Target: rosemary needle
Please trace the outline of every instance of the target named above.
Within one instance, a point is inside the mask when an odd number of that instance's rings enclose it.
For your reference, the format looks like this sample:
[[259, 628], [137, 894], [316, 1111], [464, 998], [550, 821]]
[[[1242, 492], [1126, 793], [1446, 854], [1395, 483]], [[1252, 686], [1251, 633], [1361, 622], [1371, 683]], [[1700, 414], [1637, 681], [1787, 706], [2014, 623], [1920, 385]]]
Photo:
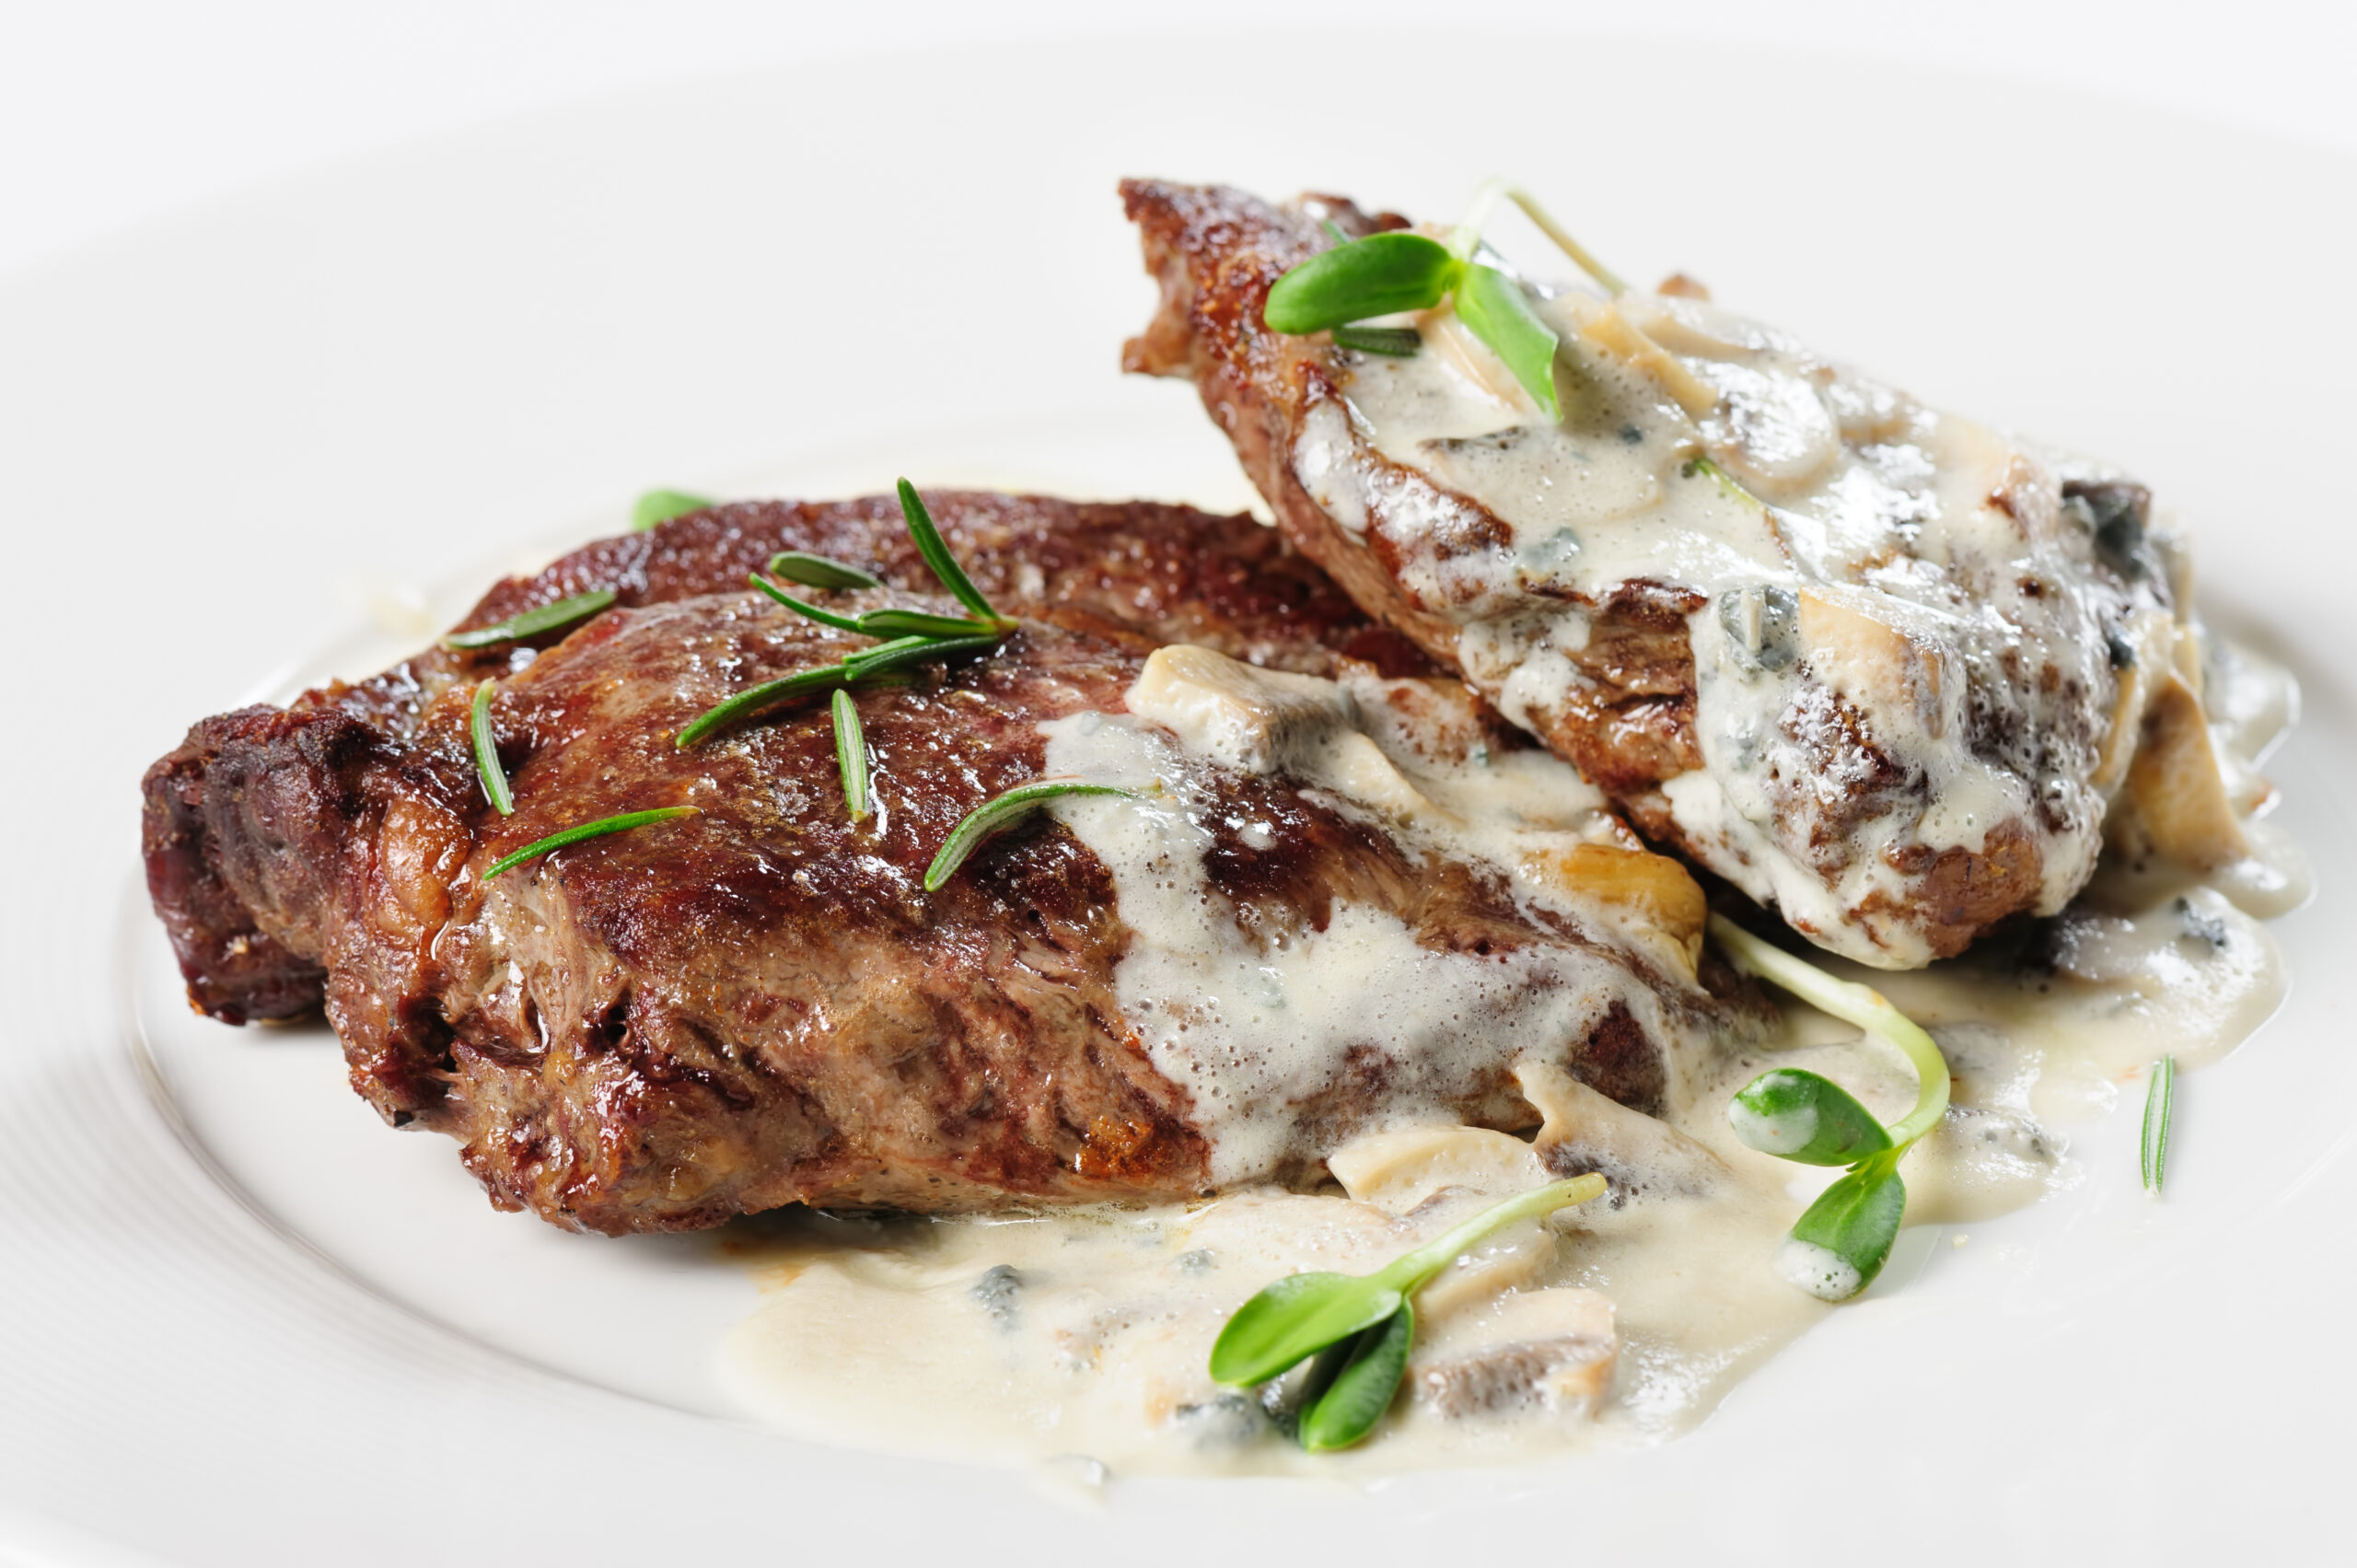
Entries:
[[830, 589], [882, 587], [881, 580], [865, 571], [833, 559], [802, 552], [787, 551], [772, 555], [766, 567], [771, 575], [807, 587]]
[[486, 677], [477, 687], [471, 702], [470, 732], [478, 771], [487, 800], [502, 817], [514, 814], [513, 794], [499, 758], [490, 712], [491, 702], [496, 689], [496, 679]]
[[563, 830], [541, 839], [495, 862], [483, 874], [482, 880], [486, 882], [521, 863], [579, 842], [699, 812], [695, 807], [674, 807], [624, 813]]
[[2142, 1186], [2156, 1197], [2163, 1191], [2171, 1121], [2176, 1065], [2174, 1056], [2168, 1054], [2155, 1063], [2148, 1079], [2148, 1094], [2142, 1130], [2141, 1162]]
[[999, 627], [1013, 624], [998, 614], [978, 590], [950, 552], [914, 486], [904, 478], [898, 481], [898, 494], [904, 518], [922, 557], [939, 581], [978, 618]]
[[467, 650], [530, 638], [598, 614], [613, 604], [617, 596], [612, 588], [600, 588], [558, 600], [518, 614], [491, 626], [449, 634], [442, 639], [442, 646], [455, 650]]
[[945, 886], [981, 842], [1051, 800], [1065, 796], [1107, 796], [1134, 798], [1134, 792], [1115, 786], [1074, 781], [1042, 780], [1008, 790], [969, 813], [954, 828], [926, 871], [923, 886], [929, 893]]
[[835, 747], [849, 817], [855, 823], [869, 816], [869, 770], [862, 726], [855, 705], [848, 691], [839, 686], [833, 692], [832, 704]]

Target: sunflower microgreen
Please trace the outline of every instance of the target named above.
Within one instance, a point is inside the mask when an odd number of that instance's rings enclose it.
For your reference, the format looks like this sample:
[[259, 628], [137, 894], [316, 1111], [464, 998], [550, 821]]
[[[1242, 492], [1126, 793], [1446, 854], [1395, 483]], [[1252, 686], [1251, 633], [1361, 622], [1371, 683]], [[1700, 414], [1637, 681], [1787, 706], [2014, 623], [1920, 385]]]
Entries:
[[1896, 1046], [1908, 1057], [1919, 1078], [1917, 1103], [1901, 1121], [1886, 1128], [1852, 1097], [1818, 1074], [1777, 1068], [1752, 1080], [1731, 1100], [1727, 1115], [1737, 1136], [1752, 1149], [1801, 1163], [1848, 1167], [1796, 1221], [1776, 1261], [1790, 1281], [1828, 1301], [1845, 1301], [1869, 1285], [1887, 1261], [1903, 1219], [1906, 1188], [1897, 1167], [1912, 1145], [1939, 1124], [1948, 1107], [1951, 1075], [1932, 1038], [1870, 987], [1843, 981], [1713, 913], [1709, 929], [1737, 967]]
[[1330, 330], [1338, 345], [1365, 352], [1406, 356], [1421, 340], [1407, 330], [1358, 325], [1375, 317], [1431, 308], [1453, 296], [1456, 314], [1472, 334], [1497, 354], [1550, 421], [1562, 417], [1552, 366], [1560, 337], [1533, 309], [1519, 282], [1500, 269], [1473, 260], [1481, 225], [1499, 199], [1510, 199], [1581, 268], [1615, 296], [1627, 292], [1627, 285], [1590, 255], [1524, 191], [1494, 180], [1479, 193], [1472, 209], [1446, 243], [1412, 230], [1390, 230], [1347, 240], [1330, 221], [1325, 226], [1338, 243], [1291, 268], [1271, 286], [1263, 308], [1263, 322], [1271, 331], [1298, 335]]
[[1214, 1381], [1239, 1389], [1268, 1382], [1315, 1356], [1295, 1436], [1313, 1452], [1345, 1447], [1363, 1439], [1388, 1408], [1404, 1370], [1416, 1327], [1410, 1297], [1469, 1248], [1511, 1224], [1592, 1200], [1606, 1191], [1606, 1178], [1593, 1173], [1536, 1188], [1493, 1206], [1373, 1273], [1356, 1276], [1306, 1272], [1280, 1279], [1253, 1296], [1227, 1320], [1211, 1352], [1208, 1369]]

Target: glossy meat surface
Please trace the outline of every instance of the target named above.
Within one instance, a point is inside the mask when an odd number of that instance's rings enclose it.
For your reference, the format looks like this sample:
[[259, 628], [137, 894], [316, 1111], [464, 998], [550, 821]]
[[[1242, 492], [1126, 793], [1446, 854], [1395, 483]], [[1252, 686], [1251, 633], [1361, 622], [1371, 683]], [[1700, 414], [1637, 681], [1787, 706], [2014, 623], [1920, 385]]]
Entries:
[[[1081, 713], [1117, 714], [1149, 650], [1178, 636], [1303, 671], [1338, 668], [1341, 647], [1414, 665], [1265, 528], [1186, 511], [944, 494], [933, 502], [948, 537], [1000, 608], [1027, 617], [994, 652], [858, 693], [879, 812], [865, 824], [847, 820], [825, 702], [788, 709], [682, 752], [672, 738], [698, 713], [758, 681], [831, 661], [866, 640], [819, 627], [734, 584], [782, 547], [838, 555], [913, 588], [921, 575], [889, 501], [828, 506], [736, 505], [593, 546], [488, 595], [467, 625], [598, 586], [617, 587], [622, 605], [538, 648], [425, 654], [371, 680], [206, 720], [148, 773], [145, 842], [152, 891], [200, 1007], [228, 1019], [292, 1016], [323, 1000], [359, 1091], [390, 1121], [447, 1132], [496, 1202], [602, 1232], [693, 1227], [793, 1201], [937, 1210], [1196, 1193], [1207, 1188], [1208, 1147], [1188, 1091], [1155, 1071], [1113, 992], [1129, 935], [1107, 867], [1051, 816], [992, 839], [944, 889], [923, 891], [923, 870], [959, 817], [1043, 768], [1041, 724]], [[1323, 923], [1341, 903], [1382, 909], [1435, 950], [1595, 946], [1576, 928], [1536, 923], [1488, 876], [1429, 858], [1277, 778], [1231, 772], [1216, 778], [1214, 884], [1266, 935]], [[1560, 1061], [1619, 1098], [1654, 1104], [1664, 1091], [1663, 1046], [1620, 1010], [1559, 1047]], [[466, 699], [482, 675], [499, 678], [493, 723], [518, 809], [502, 819], [484, 803], [466, 743]], [[679, 804], [698, 815], [569, 847], [484, 882], [493, 860], [559, 828], [620, 812]], [[1494, 1121], [1519, 1114], [1503, 1058], [1492, 1081], [1446, 1109]], [[1640, 976], [1699, 1028], [1723, 1006], [1689, 981]], [[1321, 1124], [1340, 1135], [1376, 1085], [1330, 1084]], [[850, 600], [949, 607], [904, 590]]]

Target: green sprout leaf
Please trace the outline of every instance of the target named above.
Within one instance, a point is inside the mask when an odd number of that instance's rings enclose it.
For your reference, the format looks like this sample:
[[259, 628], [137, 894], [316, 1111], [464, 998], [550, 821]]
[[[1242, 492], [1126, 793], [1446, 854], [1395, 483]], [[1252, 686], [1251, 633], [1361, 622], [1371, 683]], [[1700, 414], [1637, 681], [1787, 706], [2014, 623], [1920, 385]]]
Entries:
[[571, 844], [699, 812], [695, 807], [675, 807], [624, 813], [560, 830], [499, 859], [483, 873], [482, 879], [485, 883], [518, 865]]
[[1007, 828], [1053, 799], [1070, 796], [1106, 796], [1134, 798], [1134, 792], [1115, 786], [1074, 781], [1045, 780], [1012, 788], [970, 812], [953, 829], [928, 868], [923, 883], [926, 892], [936, 891], [947, 883], [966, 860], [985, 839]]
[[773, 576], [804, 586], [828, 589], [876, 588], [883, 586], [880, 579], [864, 571], [833, 559], [800, 552], [785, 551], [773, 555], [767, 563], [767, 572]]
[[455, 650], [470, 650], [509, 642], [526, 640], [597, 615], [616, 602], [616, 592], [610, 588], [598, 588], [525, 611], [491, 626], [449, 634], [441, 639], [441, 646]]
[[1301, 1411], [1295, 1435], [1302, 1447], [1312, 1452], [1328, 1452], [1350, 1446], [1364, 1439], [1391, 1405], [1405, 1371], [1417, 1324], [1412, 1305], [1404, 1301], [1387, 1318], [1361, 1331], [1350, 1345], [1333, 1376]]
[[1011, 628], [1014, 621], [998, 614], [974, 586], [951, 553], [918, 493], [904, 477], [898, 482], [898, 494], [904, 519], [925, 563], [946, 588], [980, 620], [998, 628]]
[[1733, 1098], [1728, 1108], [1729, 1120], [1739, 1138], [1749, 1147], [1795, 1162], [1821, 1166], [1848, 1166], [1891, 1146], [1890, 1135], [1864, 1106], [1836, 1085], [1816, 1073], [1795, 1069], [1774, 1069], [1755, 1078]]
[[496, 680], [487, 678], [477, 686], [470, 704], [470, 735], [481, 781], [488, 801], [502, 817], [513, 815], [514, 802], [509, 784], [499, 759], [490, 712], [491, 703], [496, 689]]
[[1271, 331], [1291, 334], [1310, 333], [1398, 311], [1427, 308], [1438, 303], [1455, 285], [1464, 265], [1443, 244], [1422, 234], [1402, 230], [1366, 236], [1313, 256], [1286, 272], [1271, 289], [1263, 308], [1263, 321]]
[[1231, 1317], [1216, 1341], [1208, 1365], [1212, 1377], [1225, 1385], [1243, 1388], [1274, 1378], [1325, 1348], [1392, 1317], [1405, 1301], [1401, 1289], [1380, 1275], [1354, 1276], [1316, 1271], [1283, 1277], [1257, 1294]]
[[2142, 1185], [2147, 1191], [2158, 1197], [2163, 1191], [2171, 1125], [2176, 1063], [2173, 1055], [2166, 1055], [2156, 1062], [2149, 1075], [2147, 1102], [2142, 1121], [2140, 1155]]
[[1797, 1220], [1777, 1257], [1778, 1268], [1788, 1280], [1825, 1300], [1837, 1303], [1852, 1297], [1871, 1283], [1886, 1262], [1904, 1217], [1905, 1190], [1891, 1153], [1871, 1158], [1836, 1179]]
[[1456, 310], [1465, 326], [1502, 359], [1551, 422], [1562, 417], [1553, 373], [1559, 337], [1532, 308], [1519, 284], [1497, 269], [1478, 263], [1468, 263], [1456, 291]]
[[632, 524], [633, 531], [648, 530], [676, 517], [709, 508], [718, 504], [712, 499], [689, 493], [667, 489], [655, 489], [639, 495], [633, 508]]
[[1393, 357], [1412, 357], [1421, 350], [1422, 335], [1413, 328], [1346, 326], [1333, 328], [1330, 340], [1339, 347]]
[[831, 702], [836, 752], [850, 820], [857, 823], [869, 816], [869, 770], [863, 731], [855, 705], [848, 691], [839, 686], [833, 692]]
[[[1817, 1074], [1793, 1070], [1771, 1071], [1745, 1086], [1728, 1110], [1739, 1136], [1750, 1146], [1806, 1163], [1840, 1164], [1845, 1150], [1857, 1160], [1797, 1221], [1778, 1257], [1787, 1279], [1829, 1301], [1843, 1301], [1865, 1288], [1881, 1270], [1903, 1219], [1906, 1192], [1897, 1167], [1909, 1149], [1940, 1122], [1948, 1107], [1952, 1081], [1945, 1059], [1932, 1038], [1872, 988], [1841, 981], [1713, 913], [1708, 928], [1736, 966], [1894, 1045], [1907, 1055], [1918, 1076], [1917, 1104], [1900, 1122], [1884, 1129], [1850, 1096]], [[1876, 1147], [1869, 1126], [1884, 1139]]]
[[1224, 1328], [1212, 1351], [1208, 1370], [1214, 1380], [1229, 1387], [1249, 1387], [1279, 1376], [1325, 1348], [1389, 1318], [1414, 1292], [1469, 1248], [1507, 1225], [1593, 1200], [1607, 1190], [1604, 1177], [1593, 1173], [1534, 1189], [1499, 1203], [1374, 1273], [1358, 1277], [1321, 1272], [1296, 1274], [1276, 1281], [1243, 1305]]

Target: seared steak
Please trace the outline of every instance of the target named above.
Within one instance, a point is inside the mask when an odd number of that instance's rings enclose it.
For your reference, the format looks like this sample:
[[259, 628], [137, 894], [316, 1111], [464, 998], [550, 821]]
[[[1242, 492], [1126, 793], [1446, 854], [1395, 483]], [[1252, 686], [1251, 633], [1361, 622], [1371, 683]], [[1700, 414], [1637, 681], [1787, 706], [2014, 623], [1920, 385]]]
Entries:
[[[1674, 1051], [1745, 1016], [1695, 980], [1699, 894], [1673, 865], [1616, 842], [1608, 818], [1557, 831], [1544, 874], [1457, 856], [1340, 787], [1306, 787], [1313, 717], [1376, 732], [1404, 782], [1514, 744], [1452, 682], [1384, 677], [1418, 665], [1264, 528], [1179, 509], [940, 494], [935, 513], [985, 592], [1023, 622], [994, 649], [855, 694], [874, 764], [875, 818], [848, 821], [823, 700], [679, 749], [679, 728], [726, 696], [865, 645], [742, 588], [746, 569], [789, 547], [868, 564], [898, 590], [837, 600], [936, 607], [891, 502], [727, 506], [590, 547], [485, 596], [467, 627], [593, 587], [615, 587], [619, 607], [542, 645], [424, 654], [371, 679], [203, 721], [146, 776], [149, 883], [199, 1007], [226, 1020], [290, 1016], [323, 1000], [359, 1091], [389, 1120], [449, 1132], [496, 1203], [602, 1232], [693, 1227], [793, 1201], [933, 1210], [1193, 1194], [1235, 1181], [1295, 1179], [1370, 1119], [1435, 1109], [1499, 1125], [1529, 1120], [1510, 1076], [1517, 1060], [1548, 1060], [1641, 1107], [1678, 1093]], [[1312, 1002], [1269, 1025], [1225, 992], [1140, 993], [1139, 977], [1243, 953], [1260, 974], [1310, 952], [1330, 966], [1346, 930], [1395, 943], [1408, 970], [1465, 1005], [1454, 1026], [1326, 1014], [1321, 1057], [1295, 1050]], [[1051, 769], [1124, 768], [1143, 799], [1059, 808], [992, 840], [938, 892], [922, 877], [955, 822], [988, 798]], [[483, 675], [500, 679], [493, 715], [517, 810], [501, 819], [485, 803], [468, 749], [467, 698]], [[484, 880], [493, 860], [561, 828], [628, 810], [681, 804], [700, 814], [575, 845]], [[1223, 739], [1194, 747], [1128, 713], [1132, 687], [1221, 716]], [[1269, 681], [1262, 752], [1234, 753], [1234, 735], [1254, 727], [1256, 681]], [[1193, 877], [1192, 926], [1150, 912]], [[1155, 663], [1155, 649], [1177, 640], [1221, 651]], [[1224, 654], [1295, 674], [1259, 677]]]
[[[1190, 377], [1290, 538], [1371, 613], [1398, 628], [1609, 794], [1645, 833], [1688, 851], [1829, 948], [1888, 968], [1952, 954], [2009, 914], [2057, 912], [2092, 873], [2109, 799], [2130, 778], [2140, 723], [2183, 630], [2141, 486], [2038, 453], [1818, 359], [1784, 335], [1713, 308], [1683, 279], [1659, 295], [1527, 291], [1562, 342], [1554, 369], [1564, 416], [1553, 421], [1445, 305], [1417, 316], [1424, 348], [1402, 360], [1268, 330], [1263, 307], [1277, 278], [1337, 240], [1406, 225], [1328, 196], [1278, 207], [1233, 190], [1131, 180], [1120, 189], [1163, 302], [1124, 356], [1132, 371]], [[2215, 834], [2188, 844], [2200, 856], [2221, 853]], [[2218, 797], [2213, 768], [2194, 793]]]

